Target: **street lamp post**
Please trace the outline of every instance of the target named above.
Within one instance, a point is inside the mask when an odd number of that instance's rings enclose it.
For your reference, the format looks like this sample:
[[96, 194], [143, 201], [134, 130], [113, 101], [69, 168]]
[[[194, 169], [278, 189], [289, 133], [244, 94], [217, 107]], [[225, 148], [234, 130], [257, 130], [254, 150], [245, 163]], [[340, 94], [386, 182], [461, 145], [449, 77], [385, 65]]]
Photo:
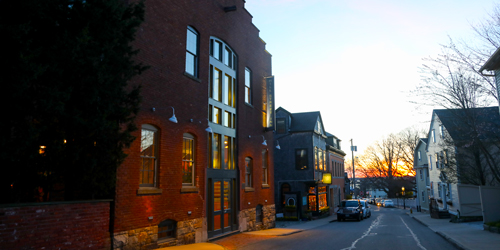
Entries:
[[[350, 140], [351, 144], [352, 160], [352, 171], [353, 173], [352, 178], [353, 186], [352, 184], [353, 192], [353, 196], [355, 195], [356, 195], [355, 192], [355, 170], [354, 155], [354, 151], [357, 151], [357, 147], [355, 146], [353, 146], [353, 139]], [[353, 198], [355, 197], [353, 197], [351, 197]]]
[[405, 204], [405, 189], [406, 188], [402, 187], [403, 201], [404, 205], [404, 209], [406, 209]]

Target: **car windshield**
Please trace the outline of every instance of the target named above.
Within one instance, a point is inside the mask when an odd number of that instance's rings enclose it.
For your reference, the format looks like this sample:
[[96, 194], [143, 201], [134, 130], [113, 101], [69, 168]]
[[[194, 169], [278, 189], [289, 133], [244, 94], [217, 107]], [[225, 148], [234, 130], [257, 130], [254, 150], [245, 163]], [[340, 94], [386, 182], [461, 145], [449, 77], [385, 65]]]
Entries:
[[358, 207], [358, 201], [342, 201], [341, 206], [344, 207]]

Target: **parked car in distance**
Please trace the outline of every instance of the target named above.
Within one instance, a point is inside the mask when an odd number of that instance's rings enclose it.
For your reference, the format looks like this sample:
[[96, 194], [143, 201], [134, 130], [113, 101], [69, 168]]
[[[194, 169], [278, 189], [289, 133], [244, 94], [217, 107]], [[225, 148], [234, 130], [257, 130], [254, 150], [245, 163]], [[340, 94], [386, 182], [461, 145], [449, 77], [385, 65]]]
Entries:
[[362, 209], [363, 218], [365, 219], [371, 217], [371, 210], [369, 205], [368, 202], [364, 201], [361, 201]]
[[363, 219], [362, 208], [361, 202], [358, 200], [351, 199], [353, 200], [345, 200], [341, 201], [340, 205], [338, 206], [339, 208], [337, 212], [337, 219], [339, 222], [348, 219], [355, 219], [359, 221]]
[[394, 204], [392, 200], [384, 200], [384, 207], [394, 207]]

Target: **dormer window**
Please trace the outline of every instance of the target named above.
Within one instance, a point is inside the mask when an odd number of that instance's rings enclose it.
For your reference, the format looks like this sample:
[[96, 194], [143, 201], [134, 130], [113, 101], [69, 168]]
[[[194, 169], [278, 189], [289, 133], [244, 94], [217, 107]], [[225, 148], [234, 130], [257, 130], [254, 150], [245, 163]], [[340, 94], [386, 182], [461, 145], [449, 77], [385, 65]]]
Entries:
[[285, 120], [286, 122], [285, 118], [277, 118], [276, 121], [276, 133], [281, 134], [285, 134], [286, 132], [286, 125]]

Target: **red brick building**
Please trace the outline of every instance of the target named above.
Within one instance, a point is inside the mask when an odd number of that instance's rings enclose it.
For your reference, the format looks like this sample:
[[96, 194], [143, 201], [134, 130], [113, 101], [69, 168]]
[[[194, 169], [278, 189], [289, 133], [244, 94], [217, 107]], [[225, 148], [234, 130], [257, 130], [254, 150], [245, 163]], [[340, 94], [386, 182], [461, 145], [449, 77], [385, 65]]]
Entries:
[[150, 68], [130, 84], [142, 85], [142, 105], [136, 120], [139, 130], [135, 133], [136, 139], [127, 151], [128, 157], [117, 172], [116, 198], [114, 206], [113, 239], [114, 248], [157, 247], [195, 243], [232, 232], [264, 229], [274, 227], [273, 169], [274, 81], [271, 70], [271, 55], [265, 50], [265, 43], [259, 38], [259, 31], [252, 23], [252, 17], [244, 7], [245, 0], [209, 0], [205, 1], [185, 0], [147, 0], [145, 20], [136, 34], [135, 47], [141, 50], [137, 58]]

